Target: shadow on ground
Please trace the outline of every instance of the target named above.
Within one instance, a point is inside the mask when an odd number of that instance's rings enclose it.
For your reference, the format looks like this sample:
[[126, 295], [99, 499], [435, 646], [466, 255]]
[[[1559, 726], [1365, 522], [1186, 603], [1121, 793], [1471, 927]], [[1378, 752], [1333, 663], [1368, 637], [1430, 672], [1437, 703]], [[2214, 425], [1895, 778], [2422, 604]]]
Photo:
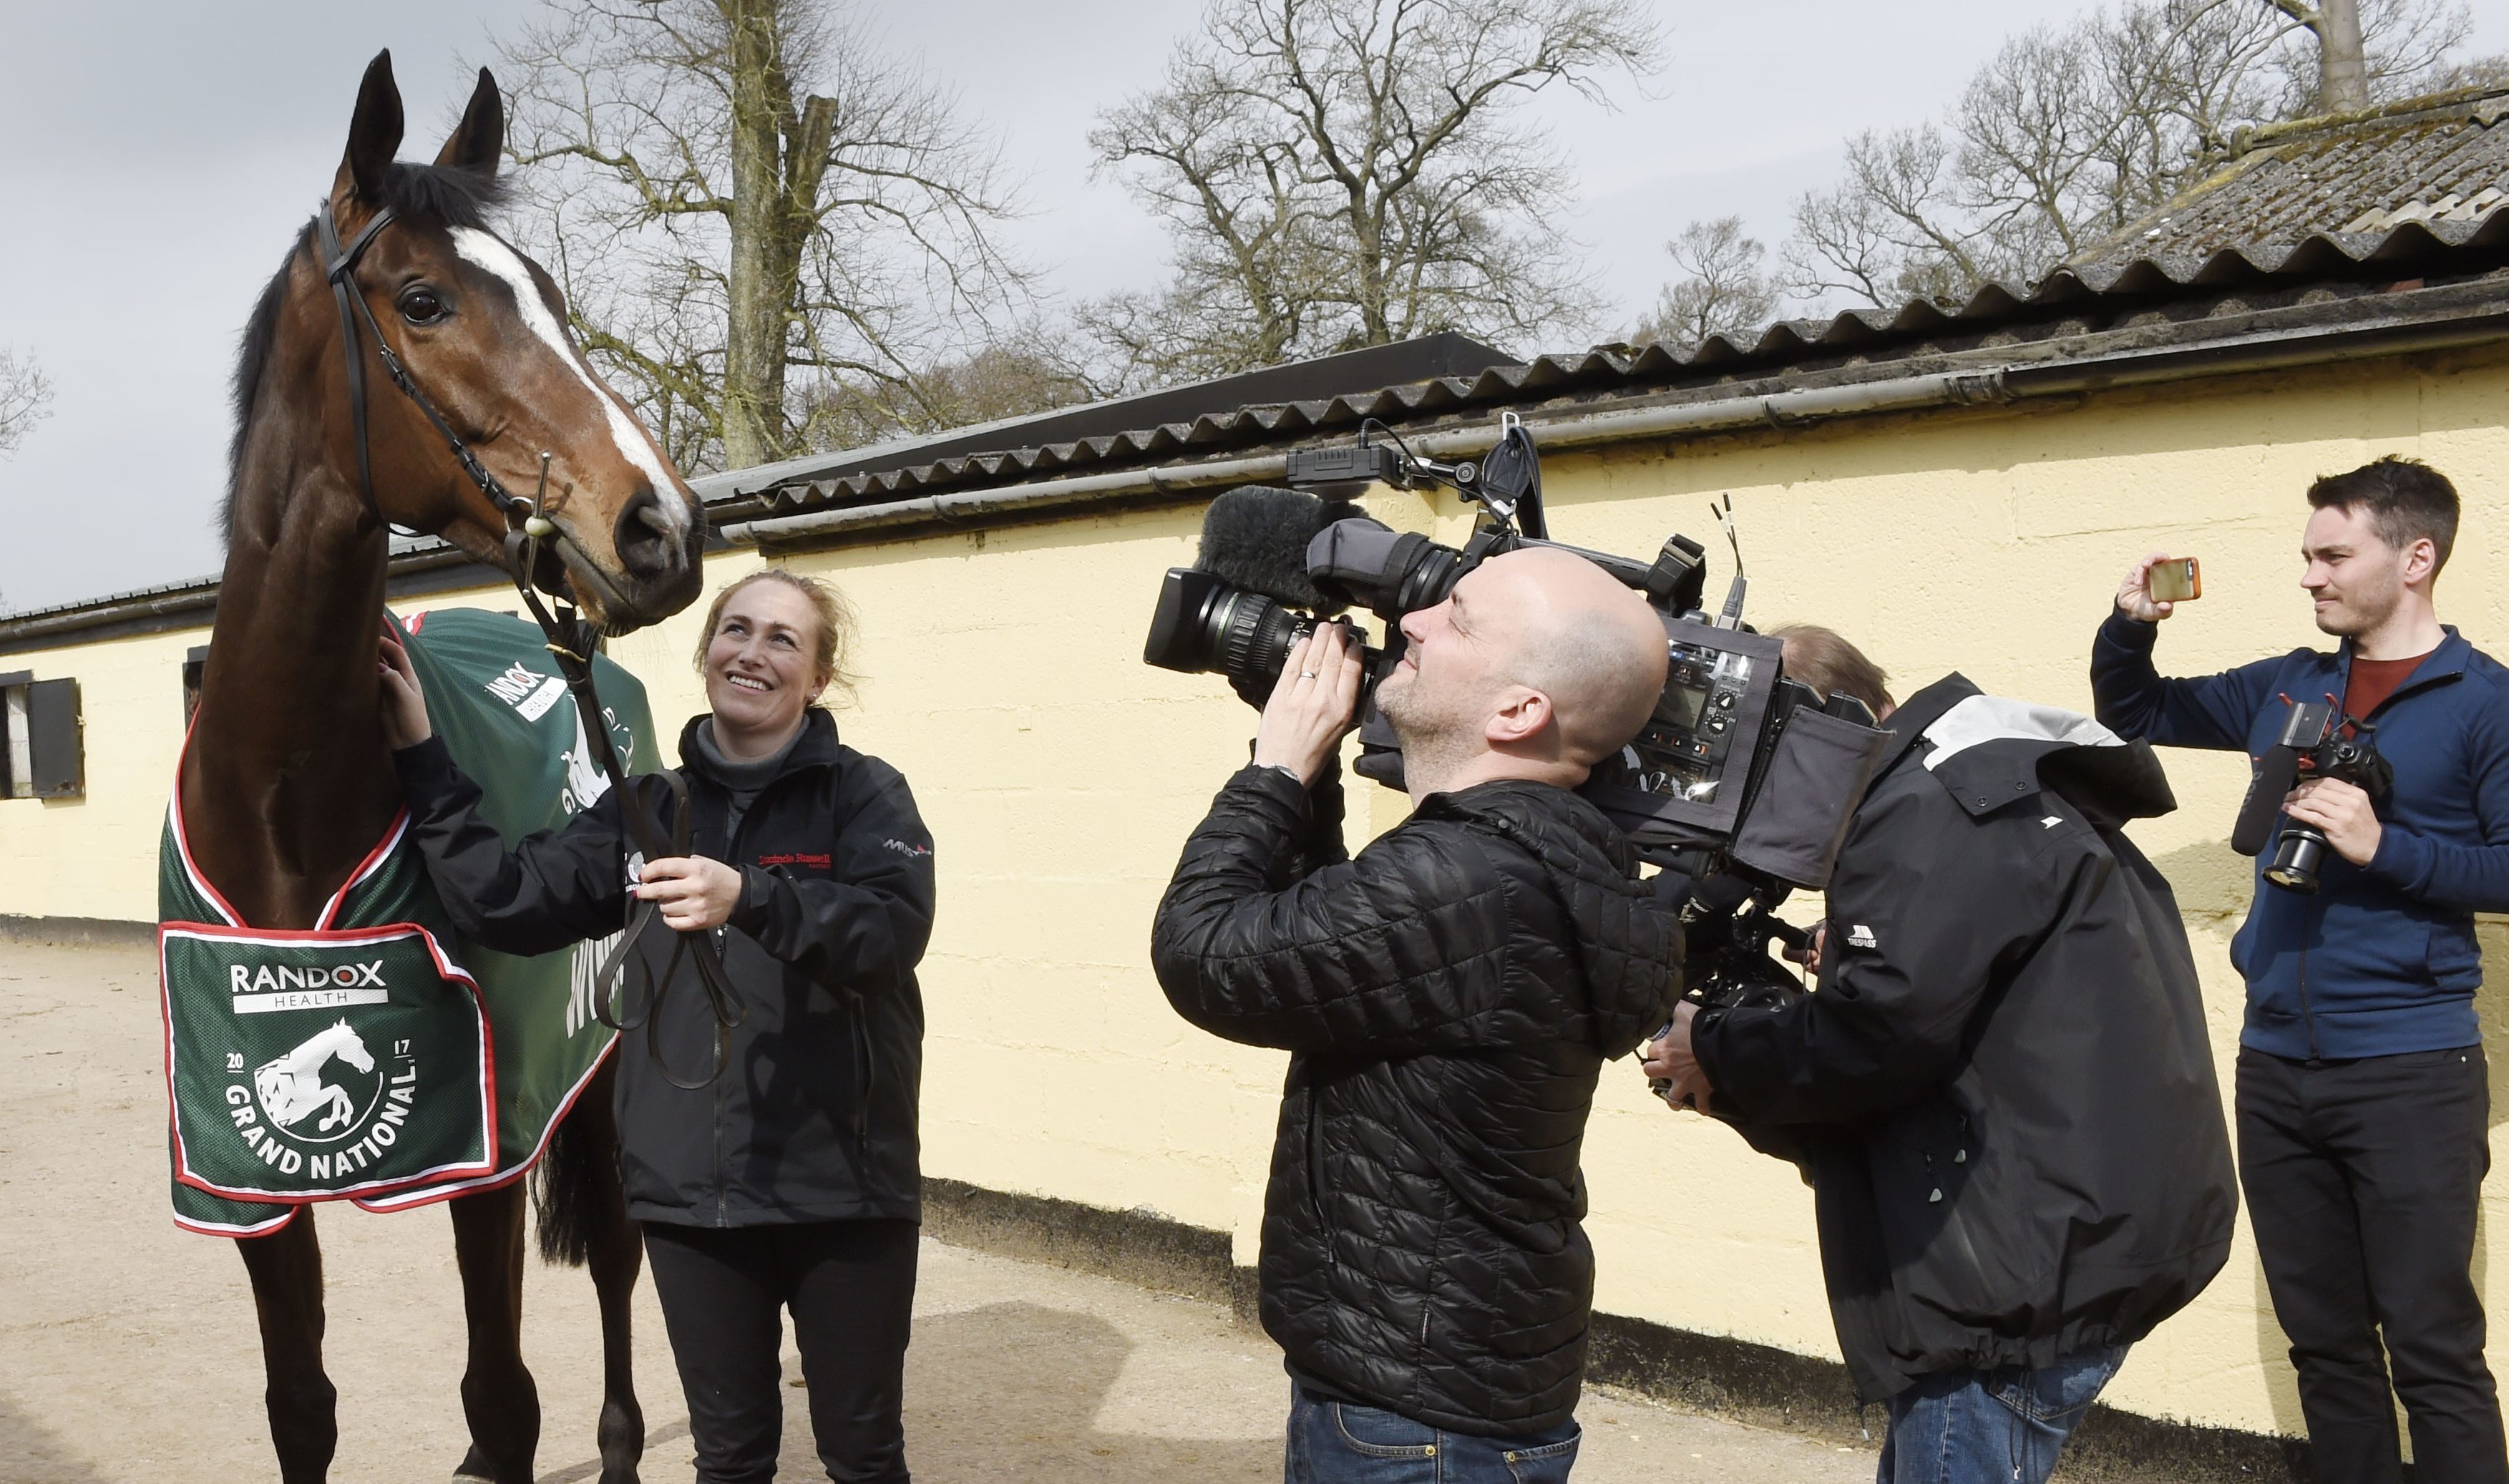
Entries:
[[[1015, 1481], [1025, 1484], [1169, 1484], [1181, 1477], [1217, 1484], [1271, 1484], [1281, 1476], [1281, 1442], [1273, 1438], [1173, 1438], [1099, 1431], [1095, 1425], [1132, 1352], [1132, 1342], [1111, 1323], [1087, 1315], [1012, 1301], [917, 1319], [907, 1362], [905, 1418], [909, 1464], [917, 1479], [939, 1484]], [[797, 1365], [788, 1358], [785, 1420], [779, 1481], [822, 1479]], [[643, 1472], [652, 1479], [681, 1478], [690, 1465], [685, 1425], [658, 1428], [649, 1443]], [[596, 1461], [543, 1473], [540, 1484], [573, 1484], [598, 1477]], [[71, 1484], [89, 1484], [89, 1475], [45, 1475]]]
[[[1095, 1424], [1126, 1362], [1133, 1344], [1112, 1324], [1089, 1316], [1014, 1301], [919, 1319], [908, 1359], [906, 1409], [909, 1463], [918, 1477], [945, 1484], [965, 1480], [1104, 1481], [1107, 1484], [1165, 1484], [1182, 1477], [1213, 1481], [1274, 1481], [1281, 1475], [1281, 1443], [1276, 1439], [1195, 1439], [1101, 1432]], [[812, 1459], [806, 1420], [788, 1410], [784, 1473], [796, 1473], [795, 1462]]]
[[27, 1417], [14, 1399], [0, 1394], [0, 1480], [41, 1480], [48, 1484], [106, 1484], [104, 1477], [64, 1450], [51, 1432]]
[[[685, 1423], [675, 1423], [650, 1430], [640, 1472], [655, 1478], [676, 1478], [688, 1465], [689, 1449], [683, 1440], [689, 1435]], [[535, 1484], [579, 1484], [599, 1478], [602, 1466], [596, 1458], [540, 1474]], [[676, 1378], [665, 1379], [676, 1391]], [[650, 1407], [653, 1397], [647, 1395], [642, 1398]]]

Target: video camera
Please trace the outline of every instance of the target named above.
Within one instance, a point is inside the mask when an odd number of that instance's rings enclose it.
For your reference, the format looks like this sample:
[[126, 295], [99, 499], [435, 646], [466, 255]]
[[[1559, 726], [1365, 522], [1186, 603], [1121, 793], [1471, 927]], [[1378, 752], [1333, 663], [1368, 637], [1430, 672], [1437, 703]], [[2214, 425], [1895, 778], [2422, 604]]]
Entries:
[[2319, 890], [2318, 873], [2329, 842], [2323, 832], [2310, 825], [2295, 824], [2274, 835], [2284, 798], [2301, 781], [2330, 777], [2361, 787], [2374, 801], [2383, 798], [2392, 786], [2393, 767], [2377, 750], [2372, 724], [2340, 714], [2340, 703], [2331, 695], [2321, 702], [2294, 702], [2285, 695], [2290, 712], [2275, 744], [2261, 759], [2233, 829], [2230, 844], [2241, 855], [2257, 857], [2271, 839], [2276, 853], [2263, 874], [2270, 883], [2303, 895]]
[[[1737, 571], [1721, 613], [1704, 612], [1705, 548], [1676, 533], [1650, 563], [1549, 540], [1537, 453], [1529, 432], [1507, 413], [1497, 445], [1483, 461], [1444, 464], [1419, 457], [1374, 419], [1363, 424], [1357, 446], [1293, 451], [1287, 459], [1286, 489], [1245, 485], [1220, 494], [1207, 512], [1195, 566], [1167, 572], [1143, 654], [1146, 663], [1186, 673], [1221, 673], [1259, 707], [1296, 641], [1350, 606], [1364, 607], [1387, 625], [1382, 649], [1364, 643], [1360, 774], [1403, 789], [1401, 743], [1373, 701], [1374, 686], [1403, 657], [1402, 616], [1443, 601], [1479, 563], [1508, 551], [1547, 545], [1586, 558], [1644, 596], [1664, 623], [1670, 666], [1650, 721], [1618, 754], [1595, 766], [1581, 791], [1629, 837], [1642, 858], [1695, 882], [1731, 876], [1707, 896], [1736, 927], [1708, 963], [1692, 963], [1692, 995], [1716, 1005], [1767, 991], [1784, 974], [1766, 957], [1769, 944], [1793, 932], [1771, 914], [1791, 889], [1823, 887], [1887, 739], [1858, 701], [1822, 695], [1783, 676], [1781, 641], [1750, 631], [1741, 620], [1746, 585], [1729, 501], [1717, 515], [1736, 553]], [[1480, 507], [1474, 533], [1460, 549], [1369, 519], [1352, 499], [1378, 483], [1404, 490], [1444, 485]]]

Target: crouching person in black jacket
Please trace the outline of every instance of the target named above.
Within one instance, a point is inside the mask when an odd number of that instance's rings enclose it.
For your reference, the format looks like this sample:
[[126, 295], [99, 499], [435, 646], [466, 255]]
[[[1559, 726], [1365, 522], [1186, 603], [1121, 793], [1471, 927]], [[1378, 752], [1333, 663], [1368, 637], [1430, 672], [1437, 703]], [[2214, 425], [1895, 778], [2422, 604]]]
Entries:
[[[2072, 1430], [2132, 1345], [2199, 1293], [2225, 1262], [2236, 1206], [2230, 1157], [2194, 965], [2171, 889], [2119, 827], [2175, 806], [2148, 746], [2125, 743], [2085, 717], [1985, 695], [1957, 675], [1917, 693], [1885, 723], [1894, 737], [1836, 863], [1818, 952], [1816, 991], [1779, 1008], [1681, 1009], [1646, 1067], [1687, 1098], [1796, 1156], [1815, 1187], [1820, 1250], [1838, 1338], [1860, 1400], [1890, 1407], [1881, 1484], [2041, 1484]], [[1790, 638], [1787, 670], [1821, 688], [1800, 666]]]
[[[626, 881], [627, 831], [617, 790], [605, 794], [560, 830], [525, 836], [510, 854], [431, 726], [407, 659], [386, 636], [385, 722], [419, 840], [440, 898], [467, 939], [508, 953], [538, 953], [619, 932], [634, 898], [658, 904], [640, 949], [657, 973], [671, 958], [671, 930], [710, 931], [743, 1013], [717, 1076], [714, 1015], [685, 959], [644, 1030], [619, 1037], [616, 1101], [619, 1169], [629, 1214], [639, 1221], [688, 1405], [699, 1484], [762, 1484], [775, 1476], [781, 1432], [780, 1315], [791, 1311], [820, 1459], [834, 1480], [907, 1481], [900, 1413], [919, 1224], [917, 1108], [922, 1013], [915, 971], [933, 926], [932, 846], [904, 779], [890, 765], [843, 746], [820, 695], [839, 680], [846, 616], [830, 588], [769, 569], [718, 594], [697, 657], [711, 713], [691, 721], [680, 741], [693, 835], [687, 857], [633, 861], [642, 884]], [[669, 798], [648, 779], [628, 780], [667, 827]], [[631, 965], [631, 1016], [648, 1005]]]
[[1266, 1200], [1260, 1257], [1260, 1315], [1293, 1377], [1286, 1475], [1292, 1484], [1559, 1481], [1568, 1476], [1593, 1277], [1578, 1151], [1601, 1062], [1632, 1050], [1678, 995], [1679, 929], [1634, 875], [1630, 844], [1573, 786], [1645, 723], [1666, 673], [1664, 629], [1639, 598], [1575, 555], [1534, 549], [1492, 558], [1465, 577], [1447, 602], [1405, 617], [1406, 656], [1376, 693], [1401, 741], [1414, 815], [1349, 861], [1340, 850], [1339, 795], [1328, 768], [1353, 719], [1360, 664], [1336, 624], [1295, 649], [1264, 712], [1252, 763], [1229, 781], [1187, 844], [1153, 928], [1153, 963], [1170, 1000], [1184, 1018], [1224, 1038], [1292, 1052]]

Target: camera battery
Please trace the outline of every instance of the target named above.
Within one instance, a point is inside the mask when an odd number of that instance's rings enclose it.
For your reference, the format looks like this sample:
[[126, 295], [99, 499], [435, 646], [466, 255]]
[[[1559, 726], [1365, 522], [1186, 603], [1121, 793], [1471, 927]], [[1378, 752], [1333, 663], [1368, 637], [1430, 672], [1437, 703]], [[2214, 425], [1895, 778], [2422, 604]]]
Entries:
[[1403, 459], [1399, 449], [1386, 443], [1340, 447], [1293, 450], [1286, 458], [1285, 482], [1292, 488], [1377, 481], [1400, 485], [1404, 483]]

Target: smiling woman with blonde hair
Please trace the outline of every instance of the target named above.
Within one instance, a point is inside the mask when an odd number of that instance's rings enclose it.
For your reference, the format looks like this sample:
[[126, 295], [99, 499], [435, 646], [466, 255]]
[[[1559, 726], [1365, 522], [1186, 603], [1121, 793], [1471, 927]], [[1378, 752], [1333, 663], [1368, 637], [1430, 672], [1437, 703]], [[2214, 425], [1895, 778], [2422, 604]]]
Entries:
[[[835, 1479], [906, 1480], [899, 1403], [920, 1220], [917, 1109], [922, 1015], [915, 970], [930, 935], [934, 899], [931, 841], [899, 772], [840, 743], [828, 700], [852, 693], [845, 663], [855, 624], [842, 598], [824, 582], [769, 568], [739, 579], [716, 595], [695, 656], [710, 711], [689, 722], [680, 743], [693, 824], [691, 855], [644, 862], [632, 897], [655, 902], [669, 928], [712, 933], [744, 1005], [724, 1070], [700, 1088], [675, 1081], [713, 1064], [715, 1027], [695, 983], [674, 983], [658, 1002], [656, 1041], [622, 1037], [618, 1091], [620, 1171], [630, 1214], [640, 1222], [689, 1407], [700, 1484], [771, 1479], [781, 1431], [780, 1313], [791, 1311], [820, 1459]], [[527, 836], [510, 852], [477, 811], [479, 793], [434, 738], [406, 654], [385, 639], [385, 724], [437, 893], [467, 938], [501, 951], [537, 954], [618, 931], [632, 898], [618, 866], [626, 850], [618, 798], [606, 795], [560, 831]]]

